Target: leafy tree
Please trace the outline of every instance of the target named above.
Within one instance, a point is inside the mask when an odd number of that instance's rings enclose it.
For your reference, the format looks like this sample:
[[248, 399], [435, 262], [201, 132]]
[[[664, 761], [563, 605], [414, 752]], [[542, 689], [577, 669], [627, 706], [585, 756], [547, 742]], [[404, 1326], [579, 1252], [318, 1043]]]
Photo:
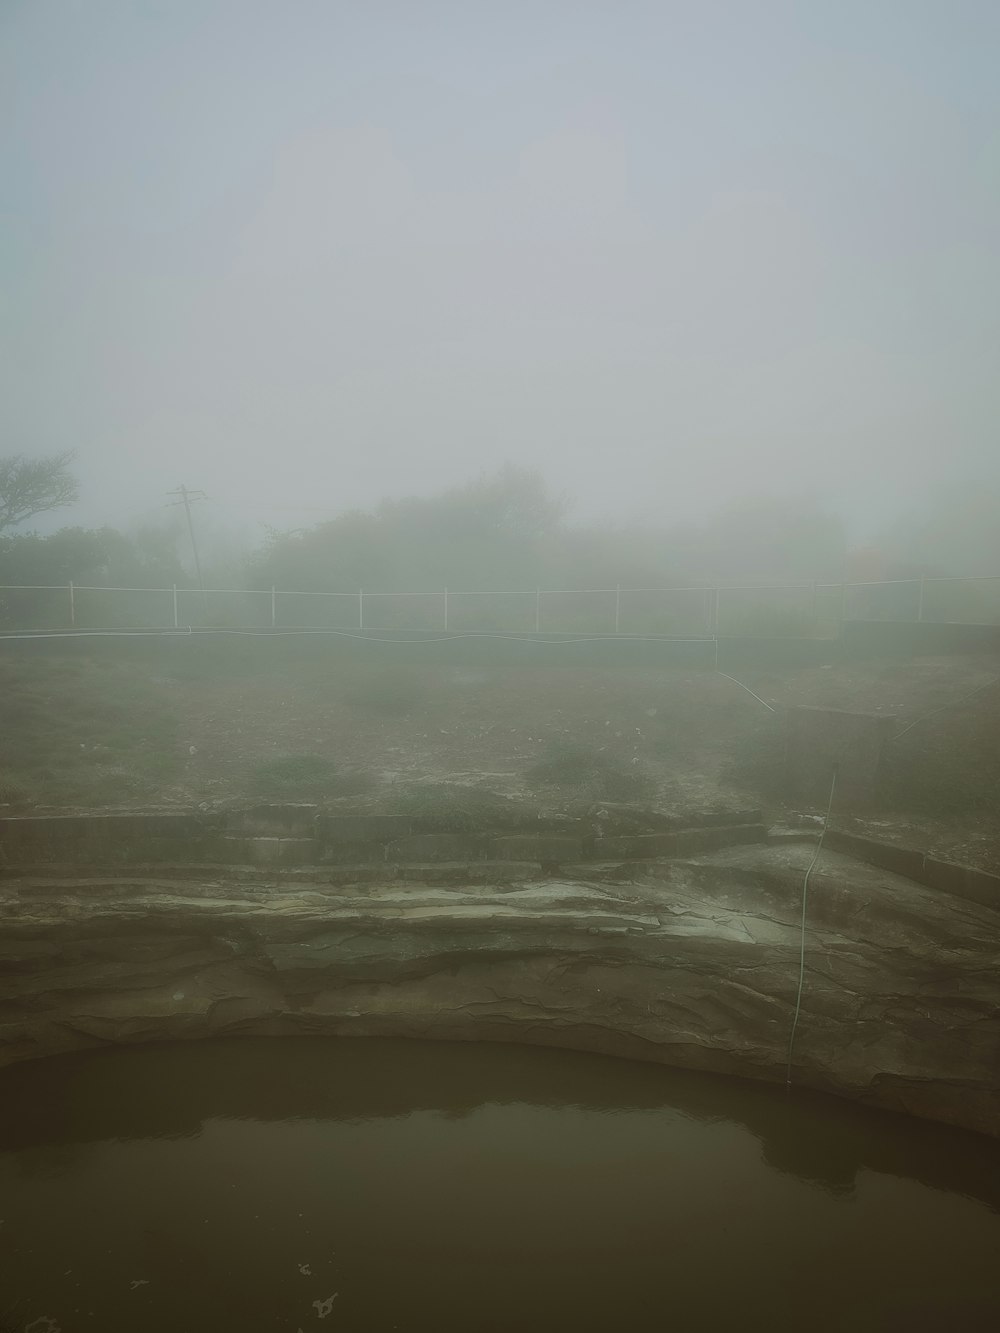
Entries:
[[0, 613], [0, 625], [7, 627], [37, 627], [45, 623], [54, 604], [51, 588], [74, 582], [99, 581], [125, 540], [111, 529], [89, 530], [78, 528], [64, 528], [48, 537], [27, 533], [0, 537]]
[[251, 562], [247, 579], [252, 587], [278, 586], [292, 589], [347, 592], [363, 588], [372, 591], [425, 590], [533, 586], [542, 575], [548, 544], [559, 531], [563, 502], [549, 494], [538, 474], [508, 465], [491, 477], [429, 497], [415, 497], [383, 503], [372, 513], [353, 511], [316, 527], [291, 534], [276, 534]]
[[72, 451], [37, 459], [29, 459], [19, 455], [0, 459], [0, 532], [17, 525], [29, 518], [73, 503], [78, 498], [78, 482], [67, 470], [76, 455]]
[[148, 596], [116, 594], [113, 599], [82, 592], [83, 586], [167, 587], [184, 581], [184, 574], [172, 545], [172, 535], [167, 531], [147, 528], [129, 536], [109, 527], [98, 529], [65, 527], [46, 537], [33, 532], [0, 536], [0, 627], [21, 628], [63, 625], [67, 606], [65, 588], [72, 581], [81, 591], [77, 600], [77, 613], [85, 619], [92, 612], [100, 623], [129, 623], [131, 617], [140, 620], [150, 607]]
[[0, 538], [0, 579], [4, 584], [25, 585], [66, 585], [71, 579], [80, 583], [99, 577], [122, 552], [127, 543], [121, 534], [110, 528], [95, 530], [66, 527], [49, 536], [27, 533]]

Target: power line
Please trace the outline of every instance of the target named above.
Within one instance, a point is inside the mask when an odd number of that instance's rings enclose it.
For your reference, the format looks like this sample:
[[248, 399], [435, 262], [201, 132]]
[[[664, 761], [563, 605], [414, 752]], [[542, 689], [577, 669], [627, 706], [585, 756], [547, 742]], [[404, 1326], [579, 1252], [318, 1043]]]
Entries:
[[207, 499], [206, 492], [199, 490], [194, 492], [182, 484], [178, 489], [168, 492], [169, 495], [178, 495], [180, 499], [172, 502], [171, 507], [182, 503], [185, 510], [193, 554], [196, 573], [203, 600], [207, 604], [203, 575], [192, 517], [191, 508], [192, 501]]
[[820, 835], [815, 852], [805, 873], [802, 889], [801, 908], [799, 970], [795, 1005], [789, 1038], [786, 1065], [786, 1091], [791, 1088], [792, 1076], [792, 1062], [796, 1032], [800, 1014], [804, 982], [807, 899], [810, 878], [821, 854], [823, 843], [831, 817], [838, 770], [835, 764], [833, 769], [828, 803]]

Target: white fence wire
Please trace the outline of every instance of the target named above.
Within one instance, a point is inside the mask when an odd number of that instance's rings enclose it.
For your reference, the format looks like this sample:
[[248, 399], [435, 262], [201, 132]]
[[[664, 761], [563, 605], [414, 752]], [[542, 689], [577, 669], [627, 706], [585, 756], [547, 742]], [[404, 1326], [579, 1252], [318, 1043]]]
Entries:
[[227, 628], [271, 630], [332, 629], [361, 632], [652, 635], [659, 637], [761, 637], [834, 638], [846, 621], [983, 625], [1000, 625], [1000, 575], [839, 583], [749, 584], [698, 584], [678, 587], [554, 590], [320, 591], [270, 588], [261, 590], [85, 585], [0, 585], [0, 630]]

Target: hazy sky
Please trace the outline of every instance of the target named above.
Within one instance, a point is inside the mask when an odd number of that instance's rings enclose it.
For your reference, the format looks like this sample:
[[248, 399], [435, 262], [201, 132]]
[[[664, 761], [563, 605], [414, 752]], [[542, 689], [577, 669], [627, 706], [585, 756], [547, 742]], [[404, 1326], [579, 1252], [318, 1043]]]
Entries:
[[298, 526], [385, 495], [434, 491], [510, 460], [539, 467], [584, 518], [694, 517], [744, 494], [811, 492], [851, 507], [860, 528], [932, 492], [943, 478], [1000, 484], [1000, 4], [995, 0], [530, 1], [422, 0], [1, 0], [3, 183], [5, 187], [3, 453], [78, 449], [83, 499], [62, 521], [111, 523], [156, 507], [179, 481], [209, 491], [218, 515]]

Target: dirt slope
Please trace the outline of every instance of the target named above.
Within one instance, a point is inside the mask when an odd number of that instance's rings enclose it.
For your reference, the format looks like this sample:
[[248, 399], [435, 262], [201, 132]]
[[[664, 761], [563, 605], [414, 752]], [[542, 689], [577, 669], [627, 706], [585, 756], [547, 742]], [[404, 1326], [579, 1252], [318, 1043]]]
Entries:
[[774, 714], [733, 681], [706, 669], [423, 666], [325, 651], [323, 645], [263, 649], [253, 640], [234, 644], [163, 644], [49, 645], [39, 653], [8, 643], [0, 660], [0, 799], [9, 810], [93, 807], [180, 806], [254, 798], [338, 801], [379, 809], [419, 790], [453, 800], [455, 788], [517, 797], [546, 809], [596, 801], [623, 800], [696, 808], [725, 803], [764, 805], [773, 818], [789, 814], [780, 783], [784, 736], [782, 707], [803, 703], [892, 714], [904, 725], [925, 718], [889, 747], [877, 807], [835, 812], [841, 825], [871, 828], [982, 866], [1000, 864], [996, 814], [1000, 800], [1000, 692], [995, 661], [972, 657], [942, 657], [737, 672], [744, 684], [778, 710]]

